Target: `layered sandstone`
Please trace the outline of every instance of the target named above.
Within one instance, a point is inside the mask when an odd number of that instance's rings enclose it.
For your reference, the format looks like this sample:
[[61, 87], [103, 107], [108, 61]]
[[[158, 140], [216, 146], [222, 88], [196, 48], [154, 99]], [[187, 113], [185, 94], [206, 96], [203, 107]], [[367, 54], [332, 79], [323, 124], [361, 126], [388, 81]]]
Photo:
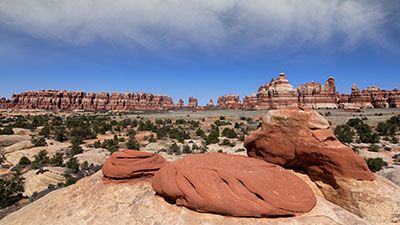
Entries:
[[249, 156], [263, 159], [268, 162], [304, 172], [313, 180], [326, 199], [358, 215], [374, 224], [388, 224], [400, 222], [400, 217], [398, 213], [400, 209], [400, 188], [386, 179], [373, 175], [363, 159], [346, 146], [338, 141], [330, 128], [330, 124], [319, 114], [313, 110], [293, 109], [269, 111], [263, 119], [263, 123], [261, 128], [246, 138], [245, 145]]
[[257, 94], [245, 97], [243, 101], [243, 108], [248, 109], [274, 109], [292, 107], [297, 107], [299, 102], [298, 97], [298, 93], [296, 89], [291, 85], [287, 79], [285, 74], [281, 73], [276, 80], [272, 79], [269, 83], [260, 87]]
[[316, 199], [314, 194], [310, 187], [302, 180], [292, 173], [278, 166], [263, 161], [242, 156], [219, 153], [191, 155], [167, 165], [157, 172], [152, 181], [152, 185], [157, 194], [177, 204], [199, 212], [204, 212], [243, 217], [280, 217], [295, 216], [300, 214], [309, 212], [316, 205]]
[[13, 95], [7, 108], [24, 109], [58, 110], [118, 110], [122, 111], [127, 110], [161, 110], [173, 108], [175, 107], [171, 98], [167, 96], [163, 96], [144, 93], [90, 93], [70, 91], [61, 91], [50, 90], [46, 91], [31, 91]]
[[246, 138], [244, 143], [249, 156], [259, 158], [271, 163], [277, 164], [286, 168], [302, 170], [315, 180], [320, 180], [333, 185], [335, 184], [335, 177], [341, 177], [359, 180], [374, 180], [375, 178], [363, 158], [354, 153], [352, 149], [344, 145], [337, 140], [332, 130], [328, 121], [314, 110], [305, 109], [283, 109], [270, 111], [263, 118], [262, 127]]
[[151, 153], [135, 150], [129, 150], [125, 149], [120, 151], [114, 152], [111, 157], [106, 160], [102, 168], [102, 171], [105, 177], [113, 179], [128, 179], [146, 177], [152, 177], [160, 168], [166, 164], [166, 160], [161, 156], [157, 154]]
[[215, 107], [215, 105], [213, 99], [211, 99], [210, 98], [209, 103], [208, 102], [206, 106], [207, 108], [211, 108]]
[[337, 98], [335, 81], [333, 77], [331, 77], [326, 81], [325, 85], [321, 85], [321, 83], [317, 83], [313, 81], [303, 85], [299, 85], [298, 89], [299, 99], [299, 104], [306, 107], [315, 109], [318, 108], [337, 108]]
[[226, 109], [240, 109], [242, 106], [240, 98], [240, 96], [236, 95], [225, 95], [218, 98], [218, 102], [217, 103], [219, 108]]
[[198, 106], [198, 99], [193, 97], [189, 97], [188, 106], [189, 108], [196, 109]]
[[74, 224], [95, 225], [112, 224], [116, 225], [123, 224], [133, 224], [200, 225], [218, 225], [222, 224], [237, 225], [309, 225], [310, 223], [323, 225], [340, 224], [346, 224], [368, 225], [366, 221], [342, 208], [327, 201], [321, 197], [317, 197], [317, 204], [311, 212], [299, 217], [281, 218], [245, 218], [229, 217], [205, 213], [198, 213], [185, 208], [170, 204], [160, 197], [155, 195], [151, 185], [145, 182], [131, 181], [120, 183], [103, 182], [102, 173], [99, 172], [89, 177], [83, 178], [74, 185], [54, 191], [14, 213], [9, 215], [0, 221], [0, 225], [26, 225], [28, 220], [30, 225], [67, 225]]

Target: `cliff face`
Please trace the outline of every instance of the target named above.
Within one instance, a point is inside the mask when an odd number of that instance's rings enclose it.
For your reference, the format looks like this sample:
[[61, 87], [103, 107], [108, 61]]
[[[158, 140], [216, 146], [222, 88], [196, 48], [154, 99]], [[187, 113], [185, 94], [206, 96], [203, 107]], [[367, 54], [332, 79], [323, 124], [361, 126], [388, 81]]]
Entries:
[[242, 106], [240, 98], [238, 95], [226, 95], [218, 98], [218, 103], [217, 101], [218, 107], [226, 109], [240, 109]]
[[[351, 94], [339, 94], [336, 90], [335, 80], [332, 76], [323, 84], [315, 82], [310, 82], [305, 84], [299, 85], [297, 89], [293, 87], [287, 79], [284, 73], [281, 73], [276, 80], [272, 79], [269, 83], [260, 86], [257, 93], [244, 97], [242, 102], [239, 95], [226, 95], [219, 97], [216, 106], [221, 109], [277, 109], [302, 106], [308, 108], [326, 108], [331, 109], [335, 108], [352, 109], [379, 108], [400, 108], [400, 90], [382, 90], [376, 87], [369, 87], [362, 91], [355, 85], [353, 85]], [[0, 109], [12, 108], [17, 109], [63, 110], [86, 110], [90, 111], [101, 110], [129, 111], [133, 110], [144, 111], [166, 110], [176, 108], [203, 109], [210, 109], [215, 107], [212, 98], [206, 107], [199, 107], [197, 98], [190, 97], [186, 106], [181, 98], [175, 105], [171, 97], [144, 93], [90, 93], [71, 91], [64, 91], [48, 90], [46, 91], [31, 91], [13, 95], [11, 100], [0, 98]]]
[[[49, 90], [47, 91], [31, 91], [13, 95], [10, 102], [3, 108], [28, 109], [55, 110], [114, 110], [118, 111], [131, 110], [161, 110], [175, 107], [171, 98], [167, 96], [162, 96], [145, 93], [91, 93], [67, 91], [57, 91]], [[4, 105], [1, 102], [0, 105]]]

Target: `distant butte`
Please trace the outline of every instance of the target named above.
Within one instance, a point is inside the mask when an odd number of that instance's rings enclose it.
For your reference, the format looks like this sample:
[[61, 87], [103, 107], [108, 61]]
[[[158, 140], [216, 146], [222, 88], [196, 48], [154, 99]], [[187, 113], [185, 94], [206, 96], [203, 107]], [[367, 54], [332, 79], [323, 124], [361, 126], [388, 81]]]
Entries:
[[400, 90], [382, 90], [376, 87], [368, 87], [367, 89], [360, 91], [357, 85], [353, 85], [351, 94], [341, 94], [336, 91], [335, 78], [329, 77], [325, 84], [317, 83], [313, 81], [305, 84], [299, 85], [297, 89], [292, 86], [284, 73], [281, 73], [276, 80], [272, 79], [269, 83], [260, 86], [257, 93], [244, 97], [241, 102], [240, 96], [231, 94], [218, 97], [217, 105], [214, 105], [212, 98], [206, 107], [199, 106], [197, 98], [190, 96], [187, 107], [181, 98], [175, 105], [171, 97], [146, 93], [89, 93], [74, 91], [62, 91], [52, 90], [30, 91], [12, 95], [12, 99], [0, 98], [0, 109], [28, 109], [51, 110], [76, 110], [99, 111], [105, 110], [122, 111], [156, 111], [187, 108], [188, 109], [250, 109], [254, 110], [261, 109], [277, 109], [302, 106], [303, 107], [317, 109], [332, 109], [339, 108], [347, 110], [355, 110], [369, 108], [400, 108]]

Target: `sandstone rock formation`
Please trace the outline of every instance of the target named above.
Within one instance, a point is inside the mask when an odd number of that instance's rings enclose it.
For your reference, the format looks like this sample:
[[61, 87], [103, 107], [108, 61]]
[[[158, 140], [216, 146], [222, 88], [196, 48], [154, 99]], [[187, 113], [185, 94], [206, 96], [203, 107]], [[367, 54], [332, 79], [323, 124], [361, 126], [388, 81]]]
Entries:
[[263, 124], [261, 128], [246, 138], [245, 143], [249, 156], [263, 159], [268, 162], [274, 163], [289, 168], [306, 172], [317, 185], [326, 199], [358, 215], [375, 224], [400, 223], [400, 191], [399, 187], [382, 177], [373, 175], [369, 170], [364, 160], [353, 152], [350, 148], [340, 143], [335, 137], [330, 129], [330, 124], [321, 116], [313, 110], [284, 109], [271, 111], [263, 118]]
[[303, 171], [310, 175], [314, 180], [322, 180], [330, 184], [334, 185], [334, 178], [338, 176], [360, 180], [375, 180], [374, 176], [363, 159], [353, 152], [352, 149], [344, 145], [338, 141], [330, 128], [329, 122], [314, 110], [293, 109], [271, 110], [263, 118], [263, 123], [261, 128], [260, 128], [245, 139], [245, 146], [250, 157], [255, 157], [263, 159], [268, 162], [283, 166], [284, 168], [298, 169]]
[[306, 183], [296, 176], [280, 167], [257, 159], [252, 159], [247, 157], [220, 153], [211, 153], [207, 154], [191, 155], [163, 167], [154, 177], [152, 181], [152, 185], [157, 194], [175, 202], [179, 205], [201, 212], [207, 212], [219, 214], [246, 217], [268, 217], [293, 216], [311, 211], [315, 205], [316, 201], [314, 193]]
[[241, 107], [241, 101], [239, 96], [237, 95], [226, 95], [218, 98], [218, 102], [217, 103], [219, 108], [226, 109], [240, 109]]
[[248, 109], [273, 109], [290, 107], [294, 107], [298, 106], [298, 94], [296, 89], [294, 89], [287, 79], [284, 73], [281, 73], [276, 80], [272, 79], [269, 83], [260, 87], [257, 94], [249, 96], [244, 98], [243, 103], [243, 108]]
[[306, 225], [312, 224], [326, 225], [336, 224], [343, 225], [365, 225], [369, 224], [357, 216], [317, 196], [317, 204], [311, 212], [299, 217], [269, 219], [265, 218], [247, 218], [225, 217], [213, 214], [199, 213], [167, 203], [162, 198], [155, 195], [150, 184], [146, 182], [138, 182], [134, 180], [122, 183], [106, 183], [102, 181], [102, 173], [98, 172], [90, 177], [84, 178], [76, 184], [66, 188], [54, 191], [20, 210], [6, 217], [0, 221], [0, 225], [26, 225], [28, 220], [30, 225], [58, 225], [81, 224], [85, 225], [122, 224], [141, 224], [148, 225], [153, 224], [184, 225], [188, 224], [195, 225], [218, 225], [222, 224], [237, 225]]
[[371, 108], [400, 108], [400, 91], [396, 89], [390, 91], [388, 90], [383, 90], [376, 87], [369, 87], [361, 91], [355, 84], [352, 87], [352, 91], [350, 95], [344, 94], [339, 95], [339, 99], [338, 104], [342, 104], [342, 109], [346, 104], [350, 104], [354, 107], [362, 109]]
[[196, 109], [198, 106], [198, 102], [197, 98], [191, 97], [189, 97], [188, 103], [188, 107], [194, 109]]
[[400, 187], [380, 176], [375, 176], [378, 178], [374, 181], [362, 181], [337, 177], [335, 181], [338, 186], [334, 187], [325, 183], [319, 181], [315, 182], [323, 194], [326, 200], [340, 206], [374, 224], [400, 224]]
[[318, 108], [337, 108], [337, 102], [336, 97], [337, 97], [335, 81], [333, 77], [331, 77], [326, 81], [325, 85], [322, 85], [313, 81], [305, 84], [298, 87], [299, 99], [299, 104], [306, 107], [315, 109]]
[[71, 91], [64, 91], [48, 90], [46, 91], [31, 91], [13, 95], [7, 108], [24, 109], [58, 110], [117, 110], [121, 111], [128, 110], [161, 110], [174, 108], [173, 100], [169, 97], [144, 93], [90, 93]]
[[96, 149], [88, 148], [90, 149], [85, 148], [83, 153], [75, 155], [74, 158], [76, 158], [79, 164], [81, 164], [85, 162], [86, 161], [90, 166], [90, 164], [97, 165], [103, 165], [105, 161], [110, 154], [110, 152], [106, 149]]
[[210, 99], [208, 104], [207, 102], [207, 106], [205, 107], [210, 108], [216, 107], [215, 106], [213, 99]]
[[102, 168], [103, 173], [105, 177], [113, 179], [127, 179], [145, 177], [150, 177], [154, 175], [160, 168], [166, 164], [165, 160], [162, 156], [152, 153], [145, 152], [136, 150], [129, 150], [125, 149], [120, 151], [114, 152], [111, 157], [106, 160]]
[[180, 98], [177, 104], [177, 107], [180, 108], [184, 108], [185, 106], [184, 101], [181, 99]]
[[25, 183], [24, 188], [25, 186], [24, 196], [30, 197], [36, 192], [38, 193], [45, 190], [50, 186], [48, 185], [55, 185], [55, 186], [60, 183], [64, 183], [65, 181], [64, 173], [66, 169], [61, 167], [45, 167], [40, 170], [31, 170], [22, 175], [25, 179]]

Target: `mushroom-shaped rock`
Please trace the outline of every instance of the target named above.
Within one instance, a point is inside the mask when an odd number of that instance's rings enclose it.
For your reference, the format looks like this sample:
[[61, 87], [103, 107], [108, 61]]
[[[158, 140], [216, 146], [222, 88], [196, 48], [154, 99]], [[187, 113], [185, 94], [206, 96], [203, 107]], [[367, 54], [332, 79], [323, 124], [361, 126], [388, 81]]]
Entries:
[[152, 185], [157, 194], [169, 201], [199, 212], [205, 212], [242, 217], [268, 217], [293, 216], [311, 211], [316, 203], [316, 198], [312, 190], [305, 182], [295, 175], [279, 166], [268, 163], [261, 160], [237, 155], [232, 155], [220, 153], [210, 153], [208, 154], [191, 155], [167, 165], [157, 172], [152, 181]]
[[321, 180], [335, 186], [334, 178], [338, 176], [346, 178], [350, 178], [358, 180], [374, 180], [375, 178], [364, 160], [349, 148], [338, 141], [330, 127], [329, 121], [313, 110], [298, 109], [285, 109], [269, 111], [263, 118], [263, 126], [246, 138], [244, 143], [247, 150], [248, 156], [260, 158], [268, 162], [273, 163], [288, 168], [305, 171], [312, 179]]
[[129, 150], [125, 149], [120, 151], [114, 152], [105, 162], [102, 168], [102, 171], [105, 177], [113, 179], [126, 179], [153, 176], [160, 168], [166, 164], [166, 160], [161, 156], [157, 154], [151, 153], [135, 150]]

